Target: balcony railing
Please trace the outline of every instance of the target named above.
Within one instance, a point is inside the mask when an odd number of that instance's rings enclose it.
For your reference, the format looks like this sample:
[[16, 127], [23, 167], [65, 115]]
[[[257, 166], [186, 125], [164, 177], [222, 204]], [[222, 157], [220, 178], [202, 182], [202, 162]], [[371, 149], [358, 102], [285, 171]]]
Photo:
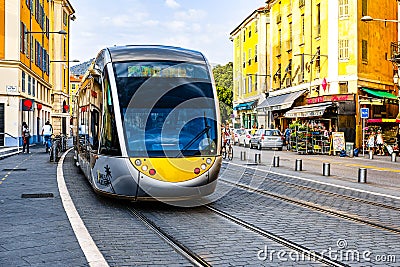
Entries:
[[391, 58], [390, 60], [398, 65], [400, 65], [400, 42], [392, 42], [391, 45]]

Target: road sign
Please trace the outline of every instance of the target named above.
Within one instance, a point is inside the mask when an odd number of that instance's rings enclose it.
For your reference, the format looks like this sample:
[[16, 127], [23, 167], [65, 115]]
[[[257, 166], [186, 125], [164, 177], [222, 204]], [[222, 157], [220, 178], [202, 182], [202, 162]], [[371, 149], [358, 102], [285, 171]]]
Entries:
[[369, 118], [369, 108], [361, 108], [361, 117], [362, 119], [366, 119]]

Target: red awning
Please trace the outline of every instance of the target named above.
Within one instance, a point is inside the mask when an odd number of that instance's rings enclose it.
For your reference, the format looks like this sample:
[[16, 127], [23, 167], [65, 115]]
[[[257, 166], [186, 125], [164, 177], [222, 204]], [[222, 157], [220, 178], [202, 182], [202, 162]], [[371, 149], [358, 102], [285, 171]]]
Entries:
[[379, 119], [369, 119], [368, 118], [367, 123], [383, 123], [387, 122], [391, 123], [395, 123], [400, 121], [400, 119], [391, 119], [381, 118]]

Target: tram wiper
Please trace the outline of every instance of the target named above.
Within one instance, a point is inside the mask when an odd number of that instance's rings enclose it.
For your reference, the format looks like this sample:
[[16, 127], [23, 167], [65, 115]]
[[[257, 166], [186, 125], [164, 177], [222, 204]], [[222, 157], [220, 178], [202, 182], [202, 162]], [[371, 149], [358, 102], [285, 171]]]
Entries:
[[200, 132], [188, 143], [183, 148], [175, 157], [177, 158], [183, 156], [183, 153], [187, 151], [190, 147], [195, 142], [205, 133], [207, 133], [208, 136], [208, 132], [211, 128], [212, 127], [208, 125]]

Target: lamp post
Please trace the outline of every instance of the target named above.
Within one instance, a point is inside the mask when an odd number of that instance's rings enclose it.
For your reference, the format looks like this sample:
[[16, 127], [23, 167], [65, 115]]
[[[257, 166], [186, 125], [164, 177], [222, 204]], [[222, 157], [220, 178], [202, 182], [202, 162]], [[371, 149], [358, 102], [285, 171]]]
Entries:
[[383, 19], [372, 18], [371, 16], [363, 16], [361, 19], [361, 21], [366, 22], [375, 21], [390, 22], [400, 23], [400, 21], [399, 20]]

